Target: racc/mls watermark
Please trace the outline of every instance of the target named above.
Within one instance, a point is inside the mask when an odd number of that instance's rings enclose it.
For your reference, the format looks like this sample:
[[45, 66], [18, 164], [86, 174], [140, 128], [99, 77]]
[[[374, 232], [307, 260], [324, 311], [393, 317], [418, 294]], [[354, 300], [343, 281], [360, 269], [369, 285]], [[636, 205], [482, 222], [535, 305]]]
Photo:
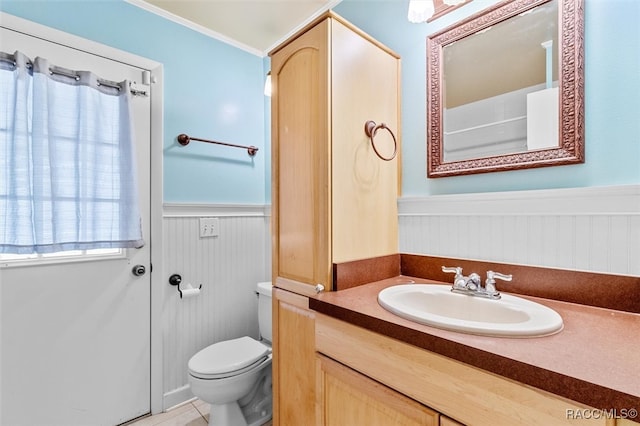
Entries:
[[566, 418], [570, 420], [583, 419], [636, 419], [638, 416], [638, 410], [634, 408], [624, 409], [626, 408], [618, 409], [594, 409], [586, 408], [584, 409], [566, 409]]

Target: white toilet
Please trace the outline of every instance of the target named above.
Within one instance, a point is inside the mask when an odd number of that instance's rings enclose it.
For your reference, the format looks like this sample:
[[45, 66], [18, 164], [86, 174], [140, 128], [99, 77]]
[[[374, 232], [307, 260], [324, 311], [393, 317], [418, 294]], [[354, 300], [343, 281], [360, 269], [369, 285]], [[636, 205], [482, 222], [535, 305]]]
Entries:
[[188, 362], [189, 382], [193, 394], [200, 399], [211, 404], [209, 426], [259, 426], [272, 418], [272, 393], [271, 386], [272, 374], [271, 370], [272, 358], [271, 342], [272, 336], [272, 308], [271, 299], [272, 287], [270, 281], [257, 284], [260, 342], [248, 336], [216, 343], [209, 346], [196, 353]]

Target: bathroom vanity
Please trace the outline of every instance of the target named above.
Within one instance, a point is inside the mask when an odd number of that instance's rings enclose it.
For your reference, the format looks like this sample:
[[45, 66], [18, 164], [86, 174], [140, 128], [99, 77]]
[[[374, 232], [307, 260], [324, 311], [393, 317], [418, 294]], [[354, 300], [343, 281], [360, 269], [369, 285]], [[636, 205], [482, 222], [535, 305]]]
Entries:
[[[293, 369], [304, 366], [293, 381], [307, 381], [316, 396], [304, 395], [299, 397], [309, 398], [305, 424], [365, 424], [476, 425], [541, 425], [564, 424], [633, 425], [633, 412], [640, 407], [640, 385], [637, 379], [640, 356], [636, 348], [637, 335], [640, 330], [640, 314], [539, 298], [529, 298], [554, 309], [564, 318], [564, 330], [550, 336], [524, 339], [480, 336], [449, 331], [423, 325], [401, 318], [383, 309], [377, 302], [377, 294], [383, 289], [411, 280], [420, 283], [443, 283], [422, 278], [397, 276], [307, 298], [280, 290], [276, 294], [279, 313], [278, 326], [286, 328], [288, 337], [298, 331], [298, 336], [292, 341], [280, 342]], [[282, 417], [280, 424], [292, 424]], [[606, 413], [594, 408], [610, 410]]]
[[[342, 291], [324, 294], [310, 300], [310, 306], [316, 313], [316, 352], [340, 362], [363, 375], [464, 424], [496, 425], [571, 424], [579, 417], [582, 424], [614, 424], [592, 411], [592, 407], [612, 409], [624, 417], [626, 410], [639, 409], [640, 387], [636, 379], [640, 357], [634, 348], [640, 326], [640, 315], [541, 299], [535, 300], [554, 309], [563, 317], [565, 328], [559, 333], [546, 337], [519, 339], [470, 335], [433, 328], [402, 319], [382, 309], [376, 302], [376, 296], [380, 290], [396, 284], [398, 277]], [[327, 399], [327, 388], [323, 387], [324, 373], [318, 381], [318, 394]]]

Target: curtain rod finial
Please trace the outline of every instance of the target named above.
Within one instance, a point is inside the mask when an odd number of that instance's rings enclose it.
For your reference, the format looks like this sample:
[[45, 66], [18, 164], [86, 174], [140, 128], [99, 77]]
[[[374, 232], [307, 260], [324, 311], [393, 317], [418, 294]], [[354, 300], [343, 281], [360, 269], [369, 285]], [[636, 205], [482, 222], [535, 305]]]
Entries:
[[180, 134], [179, 136], [178, 134], [177, 140], [180, 145], [184, 146], [188, 145], [190, 141], [190, 137], [188, 135], [184, 134]]

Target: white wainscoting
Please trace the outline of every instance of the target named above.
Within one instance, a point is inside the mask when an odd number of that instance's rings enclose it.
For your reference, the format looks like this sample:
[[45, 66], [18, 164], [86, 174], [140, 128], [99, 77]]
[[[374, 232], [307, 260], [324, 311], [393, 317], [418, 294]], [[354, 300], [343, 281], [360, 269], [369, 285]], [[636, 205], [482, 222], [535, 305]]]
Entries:
[[[640, 276], [640, 185], [625, 186], [436, 196], [399, 199], [399, 252], [453, 257]], [[165, 204], [163, 224], [164, 238], [164, 263], [160, 269], [165, 276], [160, 284], [164, 286], [163, 324], [164, 408], [169, 408], [192, 397], [187, 381], [187, 362], [194, 353], [211, 343], [244, 335], [257, 336], [257, 300], [254, 291], [257, 282], [270, 280], [271, 267], [270, 206], [185, 205]], [[167, 283], [171, 273], [179, 273], [186, 283], [203, 284], [202, 294], [195, 298], [180, 300], [176, 289]], [[198, 230], [200, 217], [219, 217], [220, 237], [200, 239]]]
[[472, 194], [430, 196], [422, 198], [403, 198], [399, 200], [399, 244], [401, 252], [473, 259], [538, 266], [640, 276], [640, 185], [619, 186]]
[[[258, 332], [256, 284], [262, 281], [270, 281], [271, 262], [270, 221], [270, 209], [262, 205], [201, 205], [165, 204], [163, 223], [164, 247], [162, 271], [164, 277], [157, 283], [164, 286], [163, 323], [163, 386], [164, 396], [163, 407], [167, 409], [192, 397], [188, 384], [187, 365], [189, 358], [199, 350], [215, 342], [248, 335], [257, 338]], [[194, 298], [180, 299], [178, 291], [168, 283], [169, 276], [176, 273], [183, 277], [183, 284], [191, 283], [194, 287], [202, 283], [202, 293]], [[199, 217], [219, 217], [219, 237], [199, 238]]]

